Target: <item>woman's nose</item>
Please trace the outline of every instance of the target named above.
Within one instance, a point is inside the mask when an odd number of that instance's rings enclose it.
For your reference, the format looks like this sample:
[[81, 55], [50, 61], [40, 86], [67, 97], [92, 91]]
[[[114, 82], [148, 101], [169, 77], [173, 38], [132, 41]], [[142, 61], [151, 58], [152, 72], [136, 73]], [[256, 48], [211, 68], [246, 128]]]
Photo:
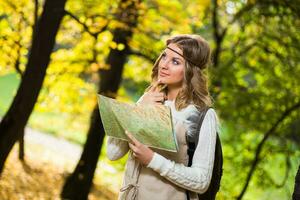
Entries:
[[160, 66], [164, 69], [168, 69], [169, 67], [169, 62], [170, 64], [169, 60], [165, 59], [167, 60], [165, 60], [161, 63], [162, 65]]
[[162, 64], [161, 68], [164, 69], [168, 69], [167, 64], [168, 63], [163, 63], [165, 64]]

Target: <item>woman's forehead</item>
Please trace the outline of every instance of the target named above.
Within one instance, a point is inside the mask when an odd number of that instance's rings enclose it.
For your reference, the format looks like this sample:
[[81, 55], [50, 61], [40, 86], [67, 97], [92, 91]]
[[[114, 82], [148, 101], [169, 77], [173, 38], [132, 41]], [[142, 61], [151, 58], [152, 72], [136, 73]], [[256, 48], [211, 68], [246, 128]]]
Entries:
[[176, 44], [172, 43], [171, 44], [170, 43], [164, 51], [169, 55], [176, 58], [183, 59], [184, 59], [182, 55], [183, 53], [182, 51]]
[[[170, 43], [170, 44], [166, 46], [172, 49], [181, 54], [183, 54], [182, 50], [175, 44], [174, 43]], [[170, 51], [172, 51], [167, 48], [165, 49]], [[173, 53], [177, 54], [174, 52], [173, 52]]]

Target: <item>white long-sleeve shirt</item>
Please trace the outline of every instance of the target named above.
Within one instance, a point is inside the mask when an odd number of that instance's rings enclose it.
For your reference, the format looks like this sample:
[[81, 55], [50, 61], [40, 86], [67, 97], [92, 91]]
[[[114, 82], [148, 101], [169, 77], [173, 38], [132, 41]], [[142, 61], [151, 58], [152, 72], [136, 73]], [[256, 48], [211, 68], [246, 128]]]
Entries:
[[[216, 137], [216, 133], [218, 129], [218, 120], [214, 109], [210, 108], [207, 112], [204, 119], [200, 130], [198, 144], [193, 157], [192, 167], [187, 167], [180, 163], [177, 163], [164, 157], [157, 153], [154, 153], [154, 155], [147, 167], [152, 169], [173, 183], [183, 188], [199, 193], [204, 193], [209, 186], [212, 175], [214, 161]], [[171, 108], [174, 126], [175, 126], [178, 121], [182, 121], [186, 128], [188, 134], [192, 134], [197, 126], [195, 122], [199, 112], [193, 104], [179, 111], [175, 109], [174, 101], [167, 100], [164, 104]], [[128, 142], [109, 137], [108, 140], [107, 151], [107, 155], [110, 160], [117, 160], [126, 154], [129, 149]]]

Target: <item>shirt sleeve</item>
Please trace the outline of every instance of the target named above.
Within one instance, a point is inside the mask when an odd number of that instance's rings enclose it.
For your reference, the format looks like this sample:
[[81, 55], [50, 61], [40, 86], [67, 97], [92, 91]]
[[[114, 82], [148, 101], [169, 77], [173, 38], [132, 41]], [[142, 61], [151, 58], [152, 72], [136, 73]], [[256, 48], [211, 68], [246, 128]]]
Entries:
[[194, 192], [199, 193], [204, 193], [208, 188], [211, 180], [214, 162], [215, 152], [216, 137], [216, 133], [218, 128], [218, 121], [217, 116], [214, 109], [210, 108], [207, 112], [203, 121], [200, 131], [198, 144], [193, 157], [192, 166], [188, 167], [182, 164], [176, 163], [173, 161], [169, 160], [157, 153], [154, 153], [154, 155], [147, 167], [148, 167], [159, 173], [159, 174], [175, 184], [181, 187]]
[[113, 160], [117, 160], [123, 157], [129, 150], [128, 142], [123, 140], [111, 137], [108, 137], [107, 142], [107, 158], [108, 156], [109, 160], [115, 161]]

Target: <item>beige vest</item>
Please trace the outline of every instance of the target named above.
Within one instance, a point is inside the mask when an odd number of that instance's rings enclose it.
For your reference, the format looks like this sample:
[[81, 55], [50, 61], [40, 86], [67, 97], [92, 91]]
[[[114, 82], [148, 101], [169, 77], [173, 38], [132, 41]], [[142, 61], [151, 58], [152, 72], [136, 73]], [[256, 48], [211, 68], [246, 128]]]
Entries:
[[[186, 200], [186, 190], [174, 184], [151, 169], [141, 165], [136, 161], [130, 152], [126, 166], [124, 178], [123, 183], [119, 196], [119, 200], [180, 200]], [[179, 148], [179, 151], [175, 153], [154, 149], [153, 150], [166, 158], [174, 161], [177, 163], [181, 163], [187, 166], [188, 162], [187, 148], [186, 137], [186, 130], [182, 123], [183, 122], [178, 122], [175, 127], [175, 131]], [[198, 199], [196, 193], [190, 193], [190, 200]]]

